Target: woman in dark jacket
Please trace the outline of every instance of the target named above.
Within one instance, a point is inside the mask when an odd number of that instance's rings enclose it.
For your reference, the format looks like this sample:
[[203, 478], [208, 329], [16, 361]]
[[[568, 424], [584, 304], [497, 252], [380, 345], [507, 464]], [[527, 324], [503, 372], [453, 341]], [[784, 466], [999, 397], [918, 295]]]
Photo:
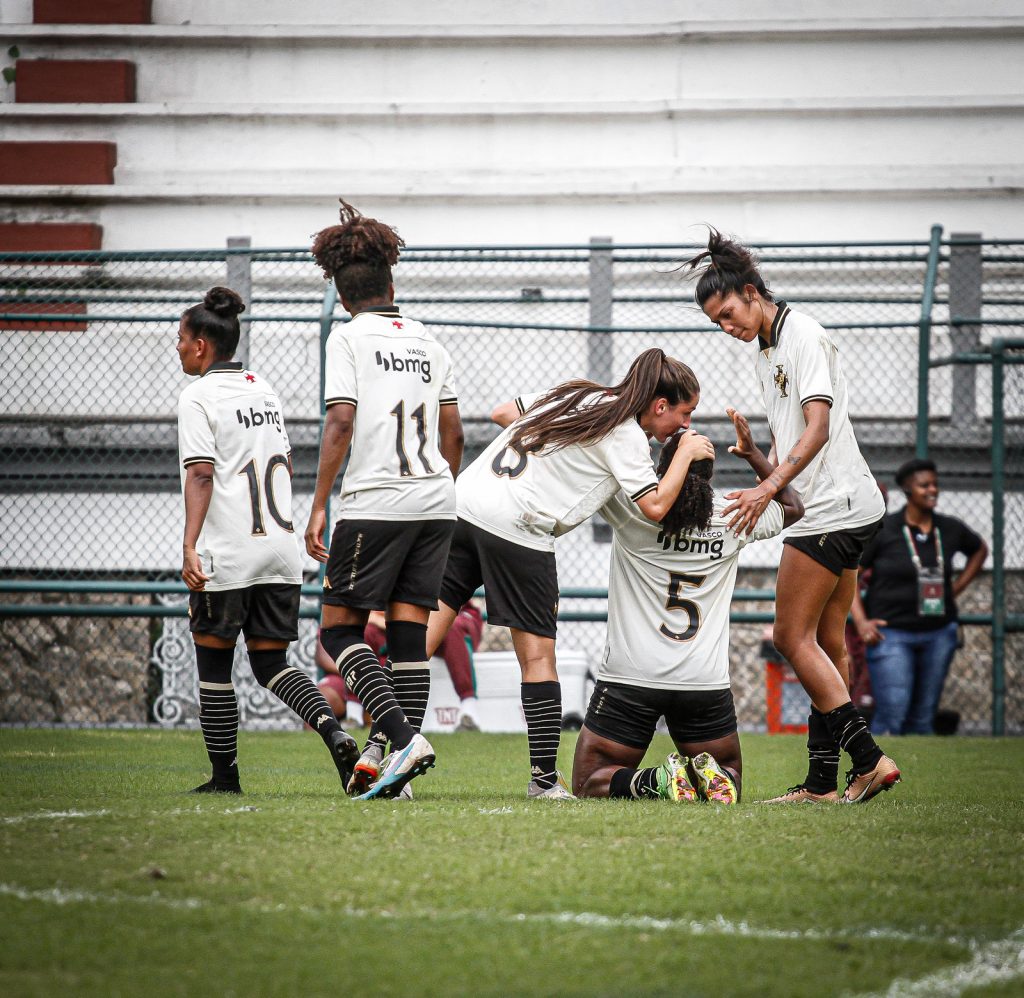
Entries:
[[[865, 599], [856, 596], [853, 611], [856, 627], [867, 648], [867, 659], [876, 706], [871, 729], [874, 734], [932, 734], [934, 718], [957, 642], [958, 614], [955, 600], [977, 576], [989, 552], [984, 540], [962, 521], [935, 512], [939, 492], [936, 465], [927, 459], [912, 459], [897, 470], [896, 481], [908, 499], [905, 508], [885, 516], [881, 530], [865, 551], [861, 566], [872, 571]], [[958, 552], [968, 557], [964, 569], [954, 578], [952, 559]]]

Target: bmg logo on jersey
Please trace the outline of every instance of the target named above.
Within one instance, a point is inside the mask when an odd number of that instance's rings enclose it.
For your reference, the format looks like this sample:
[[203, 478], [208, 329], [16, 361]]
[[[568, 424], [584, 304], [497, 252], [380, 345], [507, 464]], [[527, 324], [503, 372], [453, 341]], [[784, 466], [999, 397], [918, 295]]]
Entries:
[[[661, 530], [658, 535], [657, 541], [666, 552], [671, 548], [676, 552], [708, 555], [710, 560], [720, 560], [723, 555], [724, 540], [720, 538], [720, 532], [714, 532], [711, 536], [706, 535], [702, 537], [680, 535], [672, 536]], [[711, 539], [715, 534], [719, 535], [719, 539]]]
[[389, 357], [383, 357], [380, 351], [376, 351], [376, 363], [386, 371], [393, 371], [397, 373], [413, 373], [420, 374], [423, 383], [431, 383], [431, 362], [427, 357], [425, 351], [414, 348], [407, 348], [407, 354], [412, 355], [404, 358], [396, 357], [392, 351]]
[[273, 425], [279, 433], [282, 432], [281, 415], [279, 411], [269, 409], [259, 412], [250, 407], [248, 413], [243, 413], [241, 409], [236, 410], [237, 419], [246, 429], [266, 425]]

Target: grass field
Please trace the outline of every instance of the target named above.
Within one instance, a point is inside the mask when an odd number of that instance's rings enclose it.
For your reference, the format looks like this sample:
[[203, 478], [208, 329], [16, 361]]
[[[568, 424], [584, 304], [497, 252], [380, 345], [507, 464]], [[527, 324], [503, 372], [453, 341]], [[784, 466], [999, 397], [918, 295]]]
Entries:
[[[0, 730], [0, 994], [20, 995], [515, 995], [1000, 995], [1024, 995], [1024, 892], [1021, 888], [1023, 740], [905, 739], [890, 746], [905, 773], [905, 783], [864, 807], [763, 808], [595, 801], [560, 804], [525, 800], [525, 737], [464, 734], [438, 737], [439, 768], [415, 782], [416, 802], [352, 802], [340, 796], [334, 769], [318, 740], [309, 733], [243, 734], [239, 745], [245, 797], [190, 798], [181, 792], [206, 777], [199, 733]], [[747, 800], [785, 788], [802, 774], [802, 739], [751, 735], [744, 740]], [[562, 766], [568, 771], [574, 739], [563, 740]], [[648, 758], [670, 750], [660, 737]]]

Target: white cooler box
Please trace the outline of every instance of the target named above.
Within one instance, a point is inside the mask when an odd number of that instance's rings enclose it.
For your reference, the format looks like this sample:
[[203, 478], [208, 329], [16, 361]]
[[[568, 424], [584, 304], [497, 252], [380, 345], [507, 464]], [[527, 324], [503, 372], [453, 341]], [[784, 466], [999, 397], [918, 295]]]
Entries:
[[[521, 704], [521, 673], [514, 651], [477, 653], [474, 657], [478, 700], [478, 722], [483, 732], [527, 732]], [[584, 719], [591, 685], [587, 678], [589, 663], [586, 654], [577, 650], [558, 650], [557, 663], [562, 695], [563, 727], [578, 728]], [[454, 731], [459, 718], [459, 702], [443, 659], [436, 657], [431, 661], [431, 689], [422, 731], [433, 733]]]

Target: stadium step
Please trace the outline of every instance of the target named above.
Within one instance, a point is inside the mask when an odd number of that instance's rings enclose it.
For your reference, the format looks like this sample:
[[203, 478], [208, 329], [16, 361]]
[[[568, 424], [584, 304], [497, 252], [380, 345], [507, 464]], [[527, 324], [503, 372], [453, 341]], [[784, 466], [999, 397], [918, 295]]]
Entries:
[[58, 222], [16, 223], [0, 223], [0, 252], [22, 252], [96, 250], [102, 248], [102, 226], [91, 223], [66, 223]]
[[38, 24], [152, 24], [152, 0], [33, 0], [33, 22]]
[[71, 142], [49, 141], [0, 141], [0, 185], [109, 185], [114, 183], [114, 170], [117, 160], [117, 147], [115, 143], [91, 141]]
[[130, 103], [136, 100], [136, 67], [134, 62], [126, 60], [70, 59], [19, 59], [16, 64], [15, 99], [17, 103]]

